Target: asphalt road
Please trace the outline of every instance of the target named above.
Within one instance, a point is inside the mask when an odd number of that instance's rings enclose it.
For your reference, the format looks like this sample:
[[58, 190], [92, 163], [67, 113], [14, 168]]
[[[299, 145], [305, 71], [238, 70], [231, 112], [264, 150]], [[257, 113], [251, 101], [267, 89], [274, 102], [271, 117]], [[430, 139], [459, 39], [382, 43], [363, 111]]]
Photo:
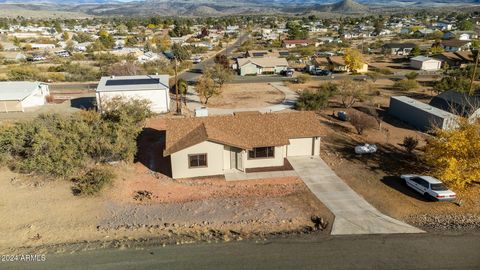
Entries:
[[[191, 82], [196, 80], [196, 78], [200, 76], [202, 70], [209, 66], [213, 66], [215, 64], [214, 61], [214, 57], [211, 57], [197, 64], [192, 65], [192, 66], [189, 70], [182, 73], [178, 75], [179, 79], [183, 79], [187, 81], [187, 82]], [[241, 33], [238, 39], [233, 43], [227, 46], [227, 48], [220, 51], [216, 54], [225, 53], [231, 54], [229, 53], [231, 53], [237, 48], [245, 41], [248, 39], [249, 34], [247, 33]], [[191, 72], [193, 71], [199, 71], [197, 72]]]
[[224, 270], [235, 269], [377, 269], [385, 270], [390, 269], [480, 269], [480, 233], [470, 234], [447, 235], [443, 234], [397, 235], [334, 236], [325, 237], [308, 236], [303, 238], [281, 239], [258, 243], [247, 241], [212, 244], [199, 244], [146, 248], [142, 250], [132, 249], [117, 249], [88, 251], [71, 254], [60, 254], [46, 255], [46, 262], [26, 263], [0, 263], [0, 269], [134, 269], [138, 270], [147, 269], [220, 269]]

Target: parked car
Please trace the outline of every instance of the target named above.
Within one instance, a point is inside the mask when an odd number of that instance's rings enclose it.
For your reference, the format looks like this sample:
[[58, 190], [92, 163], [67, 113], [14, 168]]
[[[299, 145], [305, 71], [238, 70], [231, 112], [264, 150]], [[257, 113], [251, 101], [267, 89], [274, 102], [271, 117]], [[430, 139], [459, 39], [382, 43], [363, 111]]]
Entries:
[[451, 201], [456, 199], [456, 194], [452, 191], [447, 188], [441, 181], [435, 178], [430, 176], [408, 175], [402, 175], [401, 177], [407, 185], [424, 196], [429, 200], [446, 201]]
[[289, 68], [285, 70], [282, 70], [280, 73], [280, 75], [282, 75], [288, 77], [292, 77], [294, 73], [295, 70], [293, 68]]

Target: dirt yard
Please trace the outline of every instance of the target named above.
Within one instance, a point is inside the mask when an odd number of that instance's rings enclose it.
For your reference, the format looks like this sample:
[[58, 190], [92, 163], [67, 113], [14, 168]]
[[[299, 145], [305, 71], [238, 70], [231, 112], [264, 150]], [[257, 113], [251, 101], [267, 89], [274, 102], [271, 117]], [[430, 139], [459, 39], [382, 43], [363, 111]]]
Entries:
[[[348, 123], [340, 121], [330, 116], [332, 110], [326, 110], [320, 114], [319, 118], [326, 128], [327, 134], [323, 139], [321, 156], [341, 178], [345, 180], [353, 189], [363, 196], [379, 210], [391, 216], [402, 220], [411, 221], [416, 217], [423, 215], [437, 215], [470, 214], [476, 216], [480, 215], [480, 186], [474, 187], [467, 191], [456, 190], [461, 206], [448, 202], [429, 202], [419, 194], [408, 188], [398, 176], [402, 174], [428, 174], [428, 169], [423, 163], [420, 158], [406, 153], [402, 146], [403, 138], [408, 135], [419, 139], [420, 143], [415, 152], [418, 156], [422, 154], [421, 150], [425, 145], [425, 139], [427, 135], [412, 130], [403, 124], [387, 116], [382, 123], [382, 130], [367, 130], [364, 135], [357, 135], [353, 127]], [[373, 143], [379, 145], [379, 151], [372, 155], [355, 155], [354, 146], [364, 143]]]
[[[39, 248], [44, 251], [52, 251], [51, 246], [66, 243], [87, 243], [159, 238], [164, 239], [166, 243], [227, 240], [247, 238], [262, 238], [271, 235], [305, 232], [310, 232], [312, 226], [311, 215], [322, 216], [331, 226], [334, 217], [310, 192], [300, 179], [293, 177], [278, 179], [266, 179], [231, 182], [226, 182], [223, 177], [174, 180], [157, 171], [165, 169], [167, 160], [159, 157], [162, 147], [162, 133], [156, 130], [164, 127], [164, 121], [160, 119], [150, 120], [145, 134], [140, 139], [140, 152], [148, 148], [147, 154], [140, 154], [135, 164], [129, 165], [116, 165], [117, 180], [99, 196], [90, 198], [72, 196], [71, 185], [67, 180], [47, 181], [32, 176], [16, 174], [6, 169], [0, 170], [0, 215], [4, 218], [0, 225], [0, 251], [7, 253], [26, 247]], [[324, 231], [319, 233], [328, 234], [330, 226]], [[55, 252], [63, 249], [54, 248]]]
[[224, 86], [222, 94], [220, 96], [214, 97], [209, 100], [209, 107], [222, 108], [250, 108], [265, 107], [280, 103], [285, 97], [283, 93], [267, 83], [253, 83], [251, 84], [227, 84]]

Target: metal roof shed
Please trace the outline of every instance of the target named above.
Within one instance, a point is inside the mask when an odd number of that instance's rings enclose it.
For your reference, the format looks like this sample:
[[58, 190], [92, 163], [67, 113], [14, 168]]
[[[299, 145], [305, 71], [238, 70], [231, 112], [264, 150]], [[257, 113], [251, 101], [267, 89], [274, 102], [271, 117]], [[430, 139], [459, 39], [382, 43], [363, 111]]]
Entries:
[[431, 131], [435, 127], [447, 130], [457, 127], [457, 116], [451, 113], [439, 109], [429, 105], [405, 96], [392, 96], [390, 100], [389, 114], [418, 129], [425, 132]]

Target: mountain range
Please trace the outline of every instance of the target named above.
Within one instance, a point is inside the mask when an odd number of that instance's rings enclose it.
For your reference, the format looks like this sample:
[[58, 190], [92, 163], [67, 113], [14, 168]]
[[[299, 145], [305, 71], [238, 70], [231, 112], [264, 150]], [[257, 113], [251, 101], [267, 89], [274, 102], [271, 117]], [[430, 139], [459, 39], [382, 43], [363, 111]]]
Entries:
[[86, 14], [102, 16], [123, 15], [127, 16], [142, 15], [191, 16], [216, 16], [232, 14], [260, 14], [283, 13], [301, 13], [316, 12], [361, 14], [373, 9], [390, 8], [426, 8], [447, 6], [480, 5], [480, 0], [356, 0], [268, 0], [193, 0], [119, 0], [115, 1], [103, 0], [0, 0], [0, 8], [16, 9], [14, 8], [28, 9], [33, 11], [37, 9], [76, 12], [82, 12]]

